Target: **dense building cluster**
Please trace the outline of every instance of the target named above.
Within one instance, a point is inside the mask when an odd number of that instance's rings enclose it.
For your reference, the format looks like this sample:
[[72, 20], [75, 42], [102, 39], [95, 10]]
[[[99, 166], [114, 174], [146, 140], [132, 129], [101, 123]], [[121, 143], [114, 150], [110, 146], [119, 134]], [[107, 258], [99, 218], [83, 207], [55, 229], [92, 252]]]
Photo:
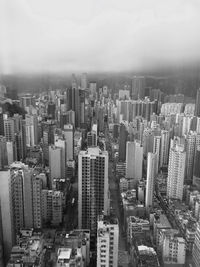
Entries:
[[[95, 266], [99, 267], [136, 266], [185, 266], [187, 261], [197, 267], [200, 261], [200, 88], [195, 101], [187, 103], [183, 95], [166, 95], [160, 89], [147, 87], [143, 76], [134, 76], [130, 85], [126, 85], [116, 93], [106, 85], [99, 86], [97, 82], [88, 80], [87, 74], [83, 73], [79, 82], [73, 74], [70, 88], [49, 90], [33, 94], [21, 93], [16, 100], [6, 99], [6, 87], [1, 86], [0, 135], [0, 267], [35, 266], [80, 267]], [[25, 111], [22, 115], [9, 113], [3, 106], [6, 102], [17, 105]]]

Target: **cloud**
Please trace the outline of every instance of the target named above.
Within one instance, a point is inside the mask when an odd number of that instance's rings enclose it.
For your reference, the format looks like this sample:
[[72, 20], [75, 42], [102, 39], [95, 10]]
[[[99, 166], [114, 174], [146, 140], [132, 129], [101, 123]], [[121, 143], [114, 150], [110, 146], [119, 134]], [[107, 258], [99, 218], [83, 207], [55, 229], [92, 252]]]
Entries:
[[129, 0], [125, 1], [115, 0], [72, 0], [14, 0], [5, 0], [0, 7], [2, 11], [0, 18], [1, 29], [0, 64], [0, 71], [6, 73], [21, 71], [35, 72], [44, 71], [74, 71], [135, 70], [160, 65], [192, 62], [200, 60], [200, 52], [199, 48], [200, 42], [199, 32], [200, 28], [200, 20], [199, 16], [200, 6], [199, 1], [173, 0], [166, 1], [154, 0]]

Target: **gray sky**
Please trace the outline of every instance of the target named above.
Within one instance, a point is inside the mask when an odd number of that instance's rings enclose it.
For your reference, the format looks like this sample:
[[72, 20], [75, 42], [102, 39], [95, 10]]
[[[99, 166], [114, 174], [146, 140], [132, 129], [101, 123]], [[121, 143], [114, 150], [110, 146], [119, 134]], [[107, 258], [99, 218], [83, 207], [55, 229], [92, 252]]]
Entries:
[[156, 65], [160, 66], [170, 64], [184, 64], [200, 59], [200, 0], [194, 0], [101, 0], [0, 0], [0, 72], [9, 73], [20, 71], [110, 71], [136, 70]]

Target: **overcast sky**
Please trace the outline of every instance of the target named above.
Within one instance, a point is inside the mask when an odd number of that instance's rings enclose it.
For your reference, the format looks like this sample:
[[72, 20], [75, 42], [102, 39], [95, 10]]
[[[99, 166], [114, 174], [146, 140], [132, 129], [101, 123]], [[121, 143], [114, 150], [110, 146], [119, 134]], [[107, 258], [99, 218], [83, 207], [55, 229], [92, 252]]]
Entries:
[[0, 72], [7, 73], [22, 71], [35, 72], [46, 71], [121, 71], [142, 69], [157, 65], [162, 66], [170, 64], [186, 64], [200, 59], [200, 0], [194, 0], [111, 0], [0, 0]]

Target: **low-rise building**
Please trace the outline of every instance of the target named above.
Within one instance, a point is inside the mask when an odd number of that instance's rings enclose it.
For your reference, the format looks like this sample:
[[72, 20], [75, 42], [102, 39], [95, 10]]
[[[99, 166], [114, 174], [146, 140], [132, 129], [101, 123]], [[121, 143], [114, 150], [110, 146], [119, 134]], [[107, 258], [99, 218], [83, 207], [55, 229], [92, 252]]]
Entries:
[[184, 238], [174, 235], [171, 234], [166, 232], [166, 234], [163, 241], [162, 250], [162, 255], [163, 265], [164, 267], [173, 266], [185, 266], [186, 250], [186, 242]]
[[130, 243], [134, 235], [136, 235], [144, 233], [150, 231], [150, 224], [148, 220], [146, 220], [133, 216], [131, 216], [127, 218], [127, 241]]

